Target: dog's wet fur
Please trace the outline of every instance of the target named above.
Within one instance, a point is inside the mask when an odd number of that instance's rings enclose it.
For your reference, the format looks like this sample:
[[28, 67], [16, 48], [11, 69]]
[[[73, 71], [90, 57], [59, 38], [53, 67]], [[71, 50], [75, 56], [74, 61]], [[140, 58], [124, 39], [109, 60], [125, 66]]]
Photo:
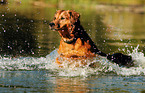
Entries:
[[[110, 55], [108, 55], [99, 50], [95, 44], [88, 35], [81, 25], [80, 22], [79, 17], [80, 19], [80, 14], [72, 10], [66, 10], [68, 11], [62, 10], [58, 10], [55, 15], [53, 20], [49, 25], [51, 30], [58, 31], [61, 37], [62, 37], [60, 42], [60, 46], [59, 47], [58, 52], [63, 59], [67, 58], [80, 60], [82, 59], [86, 59], [94, 57], [99, 55], [102, 56], [106, 57], [109, 60], [119, 65], [120, 66], [124, 66], [129, 67], [134, 65], [133, 62], [132, 57], [127, 55], [125, 55], [121, 53], [117, 53]], [[56, 63], [61, 64], [61, 62], [58, 57], [56, 60]], [[84, 62], [83, 64], [85, 65]]]

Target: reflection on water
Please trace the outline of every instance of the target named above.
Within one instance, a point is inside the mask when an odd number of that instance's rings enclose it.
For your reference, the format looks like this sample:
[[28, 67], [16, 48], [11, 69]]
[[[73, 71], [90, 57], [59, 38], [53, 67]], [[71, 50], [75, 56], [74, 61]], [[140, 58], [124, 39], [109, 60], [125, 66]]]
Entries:
[[[0, 92], [47, 92], [79, 92], [83, 93], [88, 92], [144, 92], [144, 87], [145, 83], [144, 76], [145, 75], [144, 62], [145, 58], [143, 53], [144, 53], [145, 37], [144, 38], [145, 26], [145, 14], [137, 14], [125, 12], [102, 12], [92, 8], [82, 6], [78, 6], [71, 5], [73, 1], [66, 1], [70, 4], [64, 4], [67, 6], [62, 6], [64, 2], [56, 3], [56, 1], [54, 5], [47, 5], [47, 3], [37, 2], [31, 3], [35, 0], [15, 0], [16, 2], [12, 0], [8, 0], [8, 4], [0, 5], [0, 55]], [[49, 30], [49, 23], [53, 18], [54, 14], [57, 9], [74, 9], [82, 15], [80, 19], [82, 25], [89, 35], [97, 45], [99, 49], [107, 53], [119, 52], [123, 52], [126, 54], [131, 50], [130, 54], [136, 61], [137, 67], [127, 68], [119, 66], [110, 62], [106, 59], [99, 60], [99, 62], [104, 62], [103, 68], [79, 68], [75, 70], [69, 69], [62, 69], [58, 68], [54, 62], [56, 55], [56, 49], [59, 45], [60, 39], [59, 33]], [[132, 49], [138, 45], [140, 46], [136, 49]], [[8, 55], [15, 56], [10, 58]], [[138, 52], [138, 48], [142, 52]], [[3, 57], [3, 55], [7, 55], [7, 57]], [[18, 57], [21, 56], [27, 56], [25, 57]], [[34, 56], [36, 57], [29, 57]]]
[[0, 18], [1, 22], [0, 27], [0, 40], [1, 38], [0, 45], [1, 55], [5, 54], [7, 55], [11, 55], [15, 56], [19, 54], [33, 54], [33, 48], [35, 48], [34, 43], [35, 45], [35, 38], [32, 34], [31, 32], [33, 31], [34, 33], [34, 29], [35, 25], [32, 19], [29, 19], [24, 16], [18, 15], [19, 14], [9, 13], [5, 13], [7, 14], [0, 13], [1, 17]]
[[85, 81], [85, 79], [83, 80], [84, 79], [80, 80], [80, 78], [70, 78], [72, 79], [68, 78], [63, 78], [59, 77], [57, 78], [56, 79], [56, 85], [54, 89], [54, 92], [58, 93], [59, 92], [73, 92], [80, 93], [84, 93], [91, 90], [91, 89], [88, 88], [88, 85]]
[[7, 4], [7, 0], [1, 0], [0, 3], [2, 5]]
[[37, 91], [45, 93], [49, 92], [53, 92], [53, 88], [55, 84], [53, 84], [53, 80], [55, 80], [55, 78], [53, 77], [48, 77], [46, 73], [50, 73], [47, 71], [28, 71], [30, 72], [26, 71], [1, 71], [0, 74], [0, 91], [1, 93], [10, 92], [18, 92], [16, 93], [25, 92], [39, 92]]
[[[22, 12], [22, 14], [15, 10], [16, 11], [11, 11], [9, 10], [11, 9], [6, 6], [0, 6], [2, 7], [2, 11], [0, 11], [0, 50], [1, 50], [0, 54], [5, 56], [6, 55], [17, 56], [21, 55], [22, 56], [45, 56], [53, 50], [57, 41], [56, 37], [54, 37], [55, 33], [56, 32], [49, 32], [48, 20], [46, 20], [39, 12], [38, 14], [41, 18], [40, 20], [38, 17], [38, 19], [33, 16], [33, 12], [31, 15], [23, 14]], [[38, 10], [38, 12], [40, 11], [42, 10]], [[35, 13], [37, 11], [36, 9]], [[53, 38], [55, 39], [50, 39]]]
[[102, 76], [98, 75], [99, 76], [92, 76], [87, 78], [75, 77], [77, 78], [59, 77], [53, 77], [49, 74], [46, 74], [50, 72], [46, 71], [20, 71], [22, 72], [16, 71], [1, 71], [0, 74], [0, 92], [4, 93], [7, 92], [31, 92], [48, 93], [52, 93], [63, 92], [67, 93], [71, 92], [78, 93], [94, 92], [92, 93], [98, 92], [102, 93], [103, 92], [110, 92], [108, 93], [117, 92], [124, 93], [136, 92], [134, 93], [140, 92], [144, 93], [144, 84], [145, 84], [144, 80], [144, 76], [140, 76], [136, 77], [132, 76], [128, 77], [122, 77], [114, 75], [107, 75]]
[[[144, 35], [145, 29], [144, 31], [145, 21], [145, 15], [141, 14], [135, 14], [126, 12], [120, 13], [116, 12], [118, 13], [105, 13], [106, 17], [104, 17], [104, 22], [106, 22], [111, 27], [111, 31], [107, 31], [106, 33], [107, 35], [105, 36], [109, 38], [109, 40], [107, 40], [109, 47], [112, 49], [112, 47], [116, 48], [115, 50], [118, 51], [118, 46], [121, 50], [122, 49], [125, 47], [130, 50], [132, 49], [130, 48], [138, 45], [140, 45], [140, 48], [143, 52], [144, 48], [144, 42], [145, 38]], [[114, 50], [110, 50], [113, 51], [114, 51]], [[123, 52], [125, 51], [120, 51]]]

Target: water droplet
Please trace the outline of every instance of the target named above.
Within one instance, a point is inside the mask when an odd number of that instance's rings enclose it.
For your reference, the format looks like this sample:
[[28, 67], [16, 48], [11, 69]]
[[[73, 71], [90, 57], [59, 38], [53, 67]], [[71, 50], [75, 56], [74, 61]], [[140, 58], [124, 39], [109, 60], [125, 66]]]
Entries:
[[34, 52], [31, 53], [34, 54]]
[[30, 21], [33, 22], [33, 20]]
[[19, 19], [16, 20], [19, 21]]
[[128, 47], [128, 45], [124, 46], [127, 47]]

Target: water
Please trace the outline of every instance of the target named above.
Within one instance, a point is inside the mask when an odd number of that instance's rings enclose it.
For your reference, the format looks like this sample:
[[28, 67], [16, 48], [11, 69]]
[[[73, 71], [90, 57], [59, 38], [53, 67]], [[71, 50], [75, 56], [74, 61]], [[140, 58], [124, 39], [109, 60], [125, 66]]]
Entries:
[[[137, 49], [133, 50], [134, 51], [130, 54], [133, 58], [135, 65], [136, 66], [128, 68], [124, 67], [120, 67], [116, 64], [111, 62], [104, 57], [97, 57], [92, 60], [91, 61], [90, 63], [99, 63], [99, 67], [93, 68], [89, 67], [89, 64], [85, 66], [77, 67], [73, 66], [73, 67], [68, 64], [67, 63], [67, 62], [62, 63], [63, 68], [60, 68], [55, 62], [55, 60], [58, 54], [57, 53], [57, 49], [53, 51], [45, 57], [39, 57], [41, 58], [35, 57], [21, 57], [17, 58], [5, 57], [1, 57], [0, 62], [0, 69], [3, 71], [27, 71], [44, 70], [49, 70], [55, 73], [54, 75], [63, 76], [68, 76], [72, 77], [77, 76], [82, 76], [87, 77], [92, 75], [96, 75], [104, 73], [113, 73], [117, 75], [127, 76], [136, 75], [145, 75], [145, 68], [144, 70], [145, 64], [145, 58], [143, 53], [137, 51]], [[88, 64], [89, 62], [89, 60], [87, 60]]]
[[145, 62], [144, 51], [145, 39], [144, 34], [145, 20], [144, 22], [145, 15], [141, 14], [137, 14], [126, 12], [101, 12], [91, 8], [81, 8], [77, 6], [74, 8], [76, 11], [81, 13], [81, 23], [100, 50], [105, 51], [105, 53], [110, 54], [118, 52], [122, 52], [131, 56], [135, 62], [135, 66], [130, 68], [124, 67], [119, 67], [118, 65], [111, 62], [104, 57], [97, 57], [87, 62], [93, 62], [100, 65], [95, 68], [90, 68], [88, 65], [80, 67], [74, 67], [69, 65], [65, 62], [62, 64], [64, 68], [60, 68], [55, 62], [55, 58], [58, 56], [57, 49], [59, 45], [60, 37], [58, 33], [53, 31], [49, 30], [49, 23], [53, 18], [54, 14], [57, 9], [72, 9], [74, 6], [58, 7], [42, 7], [34, 6], [32, 2], [28, 2], [27, 0], [19, 2], [13, 2], [10, 0], [8, 5], [1, 5], [0, 16], [0, 92], [3, 93], [7, 92], [11, 93], [19, 93], [28, 92], [32, 93], [36, 92], [40, 93], [71, 92], [94, 92], [92, 93], [101, 92], [121, 92], [131, 92], [135, 93], [140, 92], [145, 93]]
[[[94, 91], [101, 92], [105, 92], [109, 91], [116, 92], [140, 92], [144, 90], [145, 78], [144, 79], [145, 71], [145, 66], [143, 63], [145, 62], [143, 53], [139, 52], [137, 52], [137, 47], [131, 54], [131, 55], [134, 59], [136, 62], [136, 67], [127, 68], [125, 67], [120, 67], [117, 65], [112, 63], [105, 58], [101, 58], [97, 60], [99, 58], [94, 59], [93, 62], [98, 62], [101, 64], [99, 68], [91, 68], [87, 66], [83, 67], [79, 67], [71, 68], [67, 67], [67, 66], [63, 68], [59, 68], [57, 64], [55, 64], [54, 60], [57, 55], [57, 50], [55, 50], [49, 54], [45, 57], [36, 58], [34, 57], [23, 57], [19, 58], [1, 57], [0, 62], [0, 70], [1, 68], [0, 77], [0, 86], [1, 92], [55, 92], [71, 92], [69, 91], [77, 92], [81, 91], [85, 92], [89, 91], [96, 92]], [[66, 88], [66, 90], [62, 89]]]

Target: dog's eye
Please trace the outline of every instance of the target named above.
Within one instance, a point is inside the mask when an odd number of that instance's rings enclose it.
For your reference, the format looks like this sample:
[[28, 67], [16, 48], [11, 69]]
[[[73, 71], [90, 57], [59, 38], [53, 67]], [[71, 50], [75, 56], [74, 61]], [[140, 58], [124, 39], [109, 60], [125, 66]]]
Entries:
[[54, 17], [54, 21], [56, 18], [57, 17]]
[[61, 20], [66, 19], [63, 17], [61, 17]]

